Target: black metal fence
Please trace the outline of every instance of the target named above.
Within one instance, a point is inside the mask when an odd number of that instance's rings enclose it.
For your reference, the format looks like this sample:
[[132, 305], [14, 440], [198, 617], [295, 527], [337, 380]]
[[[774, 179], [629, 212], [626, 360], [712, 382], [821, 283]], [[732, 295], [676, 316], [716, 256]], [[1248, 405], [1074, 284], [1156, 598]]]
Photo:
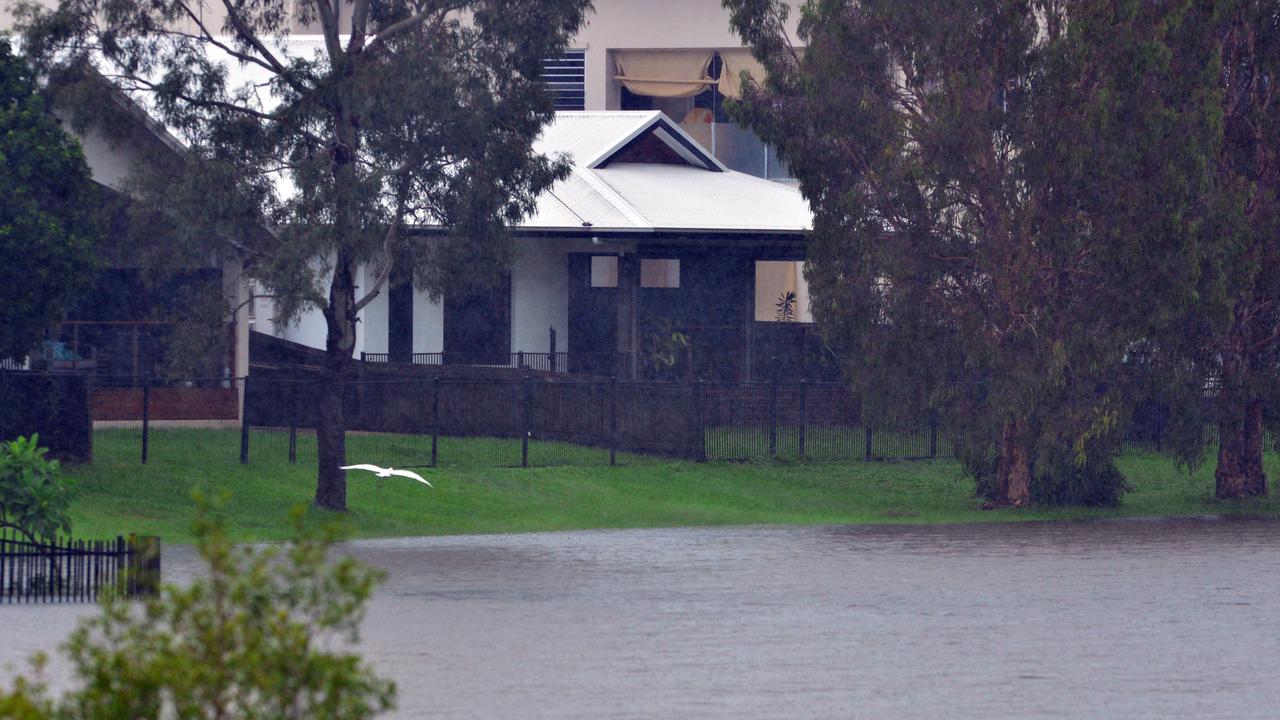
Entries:
[[[928, 417], [914, 423], [888, 425], [862, 417], [860, 401], [842, 383], [797, 381], [747, 382], [635, 382], [543, 372], [469, 368], [420, 368], [412, 376], [397, 376], [389, 365], [345, 383], [343, 401], [348, 459], [397, 466], [530, 466], [636, 464], [659, 458], [742, 461], [922, 459], [953, 456], [952, 442]], [[321, 393], [314, 371], [258, 368], [251, 377], [236, 380], [197, 378], [165, 387], [90, 387], [93, 462], [109, 464], [171, 462], [190, 468], [209, 463], [315, 463], [317, 403]], [[1160, 450], [1167, 414], [1137, 412], [1127, 440], [1133, 445]]]
[[91, 541], [56, 538], [47, 542], [34, 541], [11, 531], [0, 533], [0, 603], [60, 603], [96, 601], [105, 590], [112, 590], [130, 598], [152, 595], [159, 591], [161, 569], [161, 546], [159, 537], [131, 535], [108, 541]]

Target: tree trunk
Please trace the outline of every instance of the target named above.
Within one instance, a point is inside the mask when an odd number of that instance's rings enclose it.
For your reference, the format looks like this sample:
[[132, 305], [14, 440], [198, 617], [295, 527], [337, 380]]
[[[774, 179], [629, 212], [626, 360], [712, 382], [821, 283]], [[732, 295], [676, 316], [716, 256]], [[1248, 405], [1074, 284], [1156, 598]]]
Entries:
[[[1262, 417], [1262, 401], [1257, 398], [1251, 398], [1243, 403], [1243, 411], [1219, 424], [1219, 447], [1217, 468], [1215, 473], [1216, 487], [1216, 497], [1223, 499], [1235, 499], [1267, 495], [1267, 484], [1263, 464], [1264, 436]], [[1225, 412], [1237, 408], [1226, 408]]]
[[1030, 504], [1030, 473], [1029, 454], [1026, 447], [1026, 419], [1021, 417], [1011, 417], [1006, 420], [1002, 429], [999, 452], [996, 483], [996, 497], [992, 503], [994, 507], [1024, 507]]
[[356, 335], [354, 264], [341, 253], [337, 261], [331, 286], [329, 304], [324, 313], [327, 325], [325, 366], [322, 372], [317, 429], [318, 471], [315, 505], [320, 508], [338, 511], [346, 511], [346, 478], [341, 466], [346, 464], [345, 445], [345, 420], [343, 402]]
[[1257, 370], [1258, 358], [1249, 350], [1255, 345], [1253, 336], [1257, 329], [1245, 318], [1251, 317], [1244, 303], [1237, 303], [1233, 323], [1222, 351], [1222, 386], [1218, 400], [1219, 438], [1218, 464], [1215, 473], [1215, 496], [1221, 499], [1236, 499], [1266, 495], [1267, 490], [1265, 474], [1263, 470], [1263, 402], [1251, 388], [1251, 371]]

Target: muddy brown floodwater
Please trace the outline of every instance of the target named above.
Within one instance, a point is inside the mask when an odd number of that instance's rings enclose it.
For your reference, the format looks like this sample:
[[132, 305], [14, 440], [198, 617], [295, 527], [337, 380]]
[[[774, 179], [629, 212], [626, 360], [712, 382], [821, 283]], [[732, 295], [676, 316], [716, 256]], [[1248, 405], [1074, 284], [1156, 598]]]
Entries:
[[[364, 624], [363, 652], [401, 688], [397, 717], [410, 718], [1078, 718], [1275, 718], [1280, 710], [1280, 522], [1191, 520], [914, 527], [763, 527], [614, 531], [402, 539], [350, 543], [350, 552], [389, 571]], [[60, 642], [85, 607], [0, 607], [6, 638], [0, 656], [7, 677], [15, 659]], [[170, 547], [165, 550], [166, 579], [182, 581], [195, 570], [192, 550]], [[54, 664], [55, 682], [66, 667]]]

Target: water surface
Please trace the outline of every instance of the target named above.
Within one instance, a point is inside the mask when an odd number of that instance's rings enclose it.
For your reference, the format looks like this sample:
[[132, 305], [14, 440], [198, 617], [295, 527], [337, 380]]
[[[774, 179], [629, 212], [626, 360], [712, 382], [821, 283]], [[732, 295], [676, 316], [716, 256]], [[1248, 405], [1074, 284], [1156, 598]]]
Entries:
[[[399, 717], [491, 718], [1060, 717], [1275, 717], [1280, 707], [1280, 631], [1280, 523], [1245, 521], [1116, 521], [927, 527], [768, 527], [610, 531], [380, 540], [350, 543], [348, 551], [389, 571], [364, 624], [364, 654], [401, 687]], [[4, 607], [0, 620], [27, 629], [0, 650], [0, 664], [58, 642], [85, 608]], [[165, 548], [166, 579], [188, 578], [196, 566], [190, 548]]]

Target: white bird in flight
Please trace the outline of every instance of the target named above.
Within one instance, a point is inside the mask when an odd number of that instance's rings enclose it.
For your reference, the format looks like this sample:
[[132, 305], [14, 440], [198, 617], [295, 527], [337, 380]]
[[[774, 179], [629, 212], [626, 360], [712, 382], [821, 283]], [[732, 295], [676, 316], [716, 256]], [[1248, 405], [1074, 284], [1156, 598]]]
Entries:
[[341, 466], [340, 469], [347, 470], [363, 470], [375, 473], [379, 479], [379, 486], [381, 483], [381, 479], [392, 476], [402, 476], [415, 480], [428, 486], [433, 487], [428, 481], [416, 473], [407, 470], [390, 468], [384, 468], [370, 464], [357, 464], [349, 466]]

